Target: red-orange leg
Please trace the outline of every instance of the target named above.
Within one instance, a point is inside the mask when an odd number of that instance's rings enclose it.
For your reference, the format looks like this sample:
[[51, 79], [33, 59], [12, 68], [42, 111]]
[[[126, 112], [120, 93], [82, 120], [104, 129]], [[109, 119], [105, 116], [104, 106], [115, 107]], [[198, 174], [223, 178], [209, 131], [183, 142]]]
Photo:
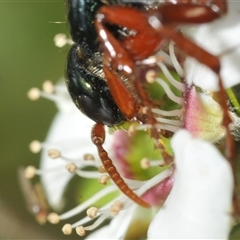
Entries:
[[95, 124], [92, 129], [92, 135], [91, 133], [92, 142], [96, 145], [98, 152], [100, 158], [105, 169], [111, 178], [121, 191], [127, 196], [135, 202], [140, 205], [149, 209], [150, 205], [133, 192], [124, 181], [113, 164], [106, 151], [103, 147], [103, 146], [105, 139], [105, 133], [104, 126], [101, 124]]
[[214, 72], [218, 75], [219, 89], [218, 96], [218, 100], [223, 110], [223, 125], [226, 129], [226, 140], [227, 150], [226, 154], [232, 165], [232, 160], [234, 156], [234, 142], [231, 134], [229, 129], [229, 125], [232, 121], [229, 115], [227, 103], [227, 97], [220, 74], [221, 65], [220, 67], [220, 61], [218, 57], [211, 54], [200, 47], [190, 40], [177, 33], [166, 27], [161, 26], [158, 28], [156, 28], [160, 35], [164, 35], [168, 40], [174, 41], [177, 46], [185, 53], [189, 56], [194, 58], [201, 63], [207, 66]]
[[107, 80], [108, 86], [117, 105], [121, 111], [124, 115], [126, 118], [131, 119], [136, 115], [137, 111], [137, 103], [135, 98], [134, 98], [132, 93], [128, 90], [124, 84], [122, 79], [116, 75], [116, 73], [111, 70], [106, 66], [104, 66], [104, 72]]
[[155, 125], [157, 122], [155, 117], [152, 111], [153, 104], [145, 90], [140, 81], [134, 81], [134, 85], [136, 90], [138, 93], [138, 97], [140, 97], [142, 106], [147, 107], [147, 111], [146, 116], [147, 117], [146, 121], [139, 119], [141, 122], [151, 124], [152, 128], [151, 131], [151, 135], [157, 142], [156, 141], [156, 146], [160, 151], [165, 163], [165, 164], [169, 164], [173, 163], [173, 157], [167, 153], [166, 149], [163, 142], [161, 140], [161, 136], [165, 135], [163, 131], [156, 128]]

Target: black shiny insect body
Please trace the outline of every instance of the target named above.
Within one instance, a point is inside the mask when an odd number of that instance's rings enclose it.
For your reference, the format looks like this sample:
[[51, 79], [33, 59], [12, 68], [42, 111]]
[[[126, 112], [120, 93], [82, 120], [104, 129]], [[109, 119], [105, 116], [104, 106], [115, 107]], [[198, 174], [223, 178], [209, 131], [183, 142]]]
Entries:
[[107, 85], [107, 84], [103, 78], [102, 63], [96, 63], [101, 57], [101, 56], [93, 58], [86, 58], [82, 56], [78, 56], [81, 54], [81, 48], [78, 44], [74, 44], [71, 48], [69, 52], [67, 70], [67, 80], [66, 80], [69, 93], [76, 106], [80, 109], [80, 111], [86, 115], [94, 121], [109, 126], [117, 124], [124, 120], [124, 118], [114, 101]]
[[97, 33], [94, 27], [94, 17], [101, 6], [105, 5], [99, 0], [68, 0], [68, 11], [67, 15], [68, 19], [70, 34], [73, 41], [77, 44], [81, 46], [81, 50], [86, 57], [91, 57], [94, 53], [98, 52], [98, 45], [96, 40], [97, 38]]
[[102, 56], [98, 49], [97, 36], [94, 24], [94, 18], [99, 8], [104, 5], [101, 1], [91, 0], [68, 0], [68, 18], [71, 36], [75, 43], [71, 48], [68, 55], [67, 66], [67, 70], [66, 72], [67, 78], [66, 82], [69, 93], [73, 101], [80, 111], [96, 122], [109, 126], [118, 124], [125, 119], [121, 112], [114, 101], [106, 82], [104, 78]]
[[[141, 9], [144, 5], [141, 3], [127, 3], [123, 1], [115, 0], [102, 1], [90, 0], [68, 0], [68, 19], [71, 37], [75, 43], [71, 48], [68, 55], [66, 77], [66, 84], [70, 95], [73, 101], [80, 111], [97, 123], [101, 123], [108, 126], [117, 125], [126, 119], [121, 112], [114, 100], [105, 79], [105, 76], [103, 70], [103, 59], [102, 54], [99, 50], [99, 44], [97, 40], [97, 34], [94, 22], [96, 14], [101, 7], [106, 4], [112, 5], [127, 4]], [[109, 25], [108, 27], [115, 36], [120, 38], [128, 34], [128, 30], [127, 30], [115, 25]]]

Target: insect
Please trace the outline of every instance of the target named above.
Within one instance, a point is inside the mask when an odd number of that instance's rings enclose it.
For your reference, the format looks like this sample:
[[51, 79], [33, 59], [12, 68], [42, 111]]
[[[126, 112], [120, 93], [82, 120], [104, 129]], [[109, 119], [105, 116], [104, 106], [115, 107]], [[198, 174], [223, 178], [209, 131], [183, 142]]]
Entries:
[[[137, 203], [145, 207], [149, 207], [149, 205], [131, 190], [119, 174], [108, 155], [103, 146], [105, 135], [104, 125], [109, 126], [114, 126], [126, 120], [126, 116], [120, 110], [113, 97], [106, 81], [106, 77], [103, 71], [103, 58], [102, 54], [99, 50], [99, 44], [96, 42], [97, 38], [97, 34], [94, 23], [95, 16], [97, 12], [104, 4], [100, 1], [91, 0], [85, 1], [78, 0], [74, 1], [68, 0], [68, 18], [71, 36], [75, 43], [71, 48], [68, 55], [66, 76], [67, 74], [66, 84], [70, 95], [73, 101], [80, 111], [97, 123], [92, 130], [92, 141], [97, 147], [99, 155], [104, 167], [115, 183], [124, 194]], [[110, 26], [111, 30], [118, 36], [121, 37], [121, 35], [124, 30], [117, 26]], [[133, 6], [140, 8], [141, 4], [138, 3]]]

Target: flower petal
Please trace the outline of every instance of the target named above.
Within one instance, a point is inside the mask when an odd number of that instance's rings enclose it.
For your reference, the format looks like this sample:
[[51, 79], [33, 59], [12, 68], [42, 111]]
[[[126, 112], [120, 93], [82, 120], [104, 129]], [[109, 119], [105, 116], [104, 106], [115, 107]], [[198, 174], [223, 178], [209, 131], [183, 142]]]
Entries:
[[222, 124], [223, 116], [223, 112], [219, 104], [209, 95], [205, 93], [197, 93], [196, 89], [193, 85], [189, 90], [186, 96], [186, 103], [184, 121], [184, 128], [188, 130], [194, 137], [213, 142], [215, 142], [224, 137], [226, 131]]
[[181, 130], [173, 136], [172, 145], [175, 155], [176, 170], [174, 175], [175, 179], [173, 187], [165, 203], [156, 216], [150, 226], [148, 233], [150, 239], [201, 239], [227, 239], [230, 229], [231, 216], [230, 213], [232, 201], [233, 185], [233, 178], [230, 165], [218, 151], [214, 146], [207, 142], [197, 139], [193, 139], [186, 130]]
[[[59, 168], [56, 170], [42, 175], [42, 182], [44, 186], [48, 200], [50, 204], [53, 208], [57, 207], [60, 203], [60, 201], [66, 185], [73, 175], [68, 172], [65, 168], [67, 163], [61, 159], [53, 160], [49, 158], [47, 154], [47, 150], [52, 149], [56, 149], [60, 150], [63, 155], [71, 159], [78, 160], [75, 165], [80, 166], [81, 161], [83, 161], [83, 156], [85, 153], [89, 153], [93, 155], [96, 160], [99, 160], [98, 154], [96, 149], [91, 140], [91, 129], [94, 123], [94, 122], [81, 113], [77, 110], [70, 113], [59, 112], [55, 117], [52, 123], [46, 139], [47, 147], [43, 149], [41, 157], [41, 169], [48, 169]], [[111, 135], [108, 134], [105, 145], [106, 149], [110, 149], [111, 139]]]
[[[240, 57], [240, 42], [238, 37], [235, 37], [240, 35], [240, 21], [236, 21], [240, 16], [240, 6], [239, 2], [235, 1], [228, 1], [228, 10], [227, 15], [222, 17], [211, 23], [203, 24], [199, 26], [190, 28], [183, 28], [184, 33], [189, 36], [200, 46], [209, 52], [217, 56], [224, 55], [220, 57], [221, 67], [221, 76], [223, 80], [225, 88], [229, 88], [239, 83], [240, 81], [239, 75], [240, 75], [239, 61]], [[185, 63], [185, 67], [187, 80], [190, 84], [193, 83], [203, 89], [206, 89], [212, 91], [218, 91], [218, 79], [216, 74], [210, 69], [206, 66], [201, 64], [194, 59], [188, 58]], [[223, 53], [231, 48], [235, 48], [230, 51], [226, 53]]]

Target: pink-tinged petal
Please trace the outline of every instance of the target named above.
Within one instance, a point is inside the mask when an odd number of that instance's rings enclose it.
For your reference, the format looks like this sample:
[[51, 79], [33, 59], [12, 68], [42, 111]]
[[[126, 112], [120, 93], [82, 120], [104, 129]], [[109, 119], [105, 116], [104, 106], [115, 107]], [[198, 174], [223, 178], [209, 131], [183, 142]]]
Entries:
[[112, 147], [113, 157], [112, 159], [114, 162], [115, 167], [117, 168], [119, 173], [124, 177], [129, 179], [133, 179], [133, 175], [130, 169], [129, 163], [126, 161], [126, 157], [129, 151], [130, 144], [129, 137], [126, 131], [120, 130], [119, 131], [115, 131], [113, 134], [113, 143]]
[[149, 203], [153, 206], [162, 206], [169, 194], [172, 188], [174, 180], [172, 176], [169, 177], [165, 179], [161, 182], [150, 189], [145, 193], [144, 193], [142, 197], [145, 201]]
[[229, 163], [219, 152], [214, 146], [207, 142], [198, 139], [192, 138], [190, 134], [185, 130], [181, 130], [174, 135], [172, 141], [172, 145], [175, 155], [175, 159], [176, 169], [174, 175], [174, 184], [172, 190], [163, 206], [157, 214], [151, 224], [148, 233], [149, 239], [227, 239], [231, 228], [231, 211], [233, 188], [233, 180], [232, 171]]
[[186, 103], [184, 121], [184, 128], [188, 130], [194, 137], [209, 141], [214, 142], [222, 138], [225, 134], [225, 130], [221, 123], [223, 118], [223, 113], [221, 108], [219, 104], [215, 101], [213, 99], [210, 95], [203, 93], [197, 93], [196, 89], [195, 87], [191, 87], [188, 92], [186, 96]]
[[[198, 25], [195, 27], [187, 27], [183, 29], [185, 35], [189, 35], [191, 39], [204, 49], [216, 56], [220, 56], [221, 70], [221, 74], [224, 84], [225, 88], [229, 88], [237, 84], [239, 84], [240, 80], [239, 76], [240, 74], [239, 62], [240, 56], [240, 41], [239, 37], [235, 37], [240, 35], [240, 21], [237, 20], [240, 18], [240, 5], [238, 1], [227, 1], [228, 5], [228, 11], [226, 15], [222, 17], [211, 23], [204, 24]], [[204, 89], [211, 91], [216, 91], [219, 89], [218, 82], [218, 78], [216, 74], [210, 69], [206, 66], [198, 62], [192, 58], [188, 58], [185, 64], [186, 76], [187, 80], [190, 84], [193, 83], [198, 86]]]

